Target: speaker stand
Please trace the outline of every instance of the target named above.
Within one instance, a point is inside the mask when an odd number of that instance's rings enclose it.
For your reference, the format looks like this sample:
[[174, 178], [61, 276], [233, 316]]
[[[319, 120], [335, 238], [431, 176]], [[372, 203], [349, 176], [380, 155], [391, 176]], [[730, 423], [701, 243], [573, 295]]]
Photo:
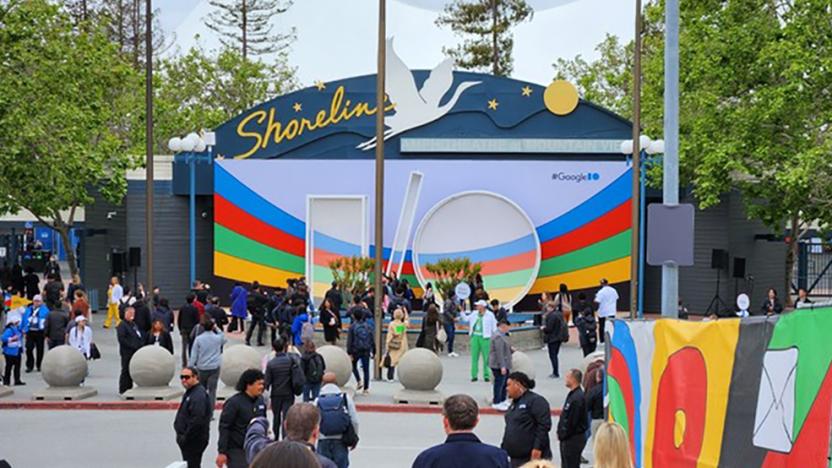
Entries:
[[706, 311], [706, 316], [712, 315], [712, 309], [714, 314], [718, 316], [722, 310], [727, 310], [728, 308], [720, 296], [720, 287], [721, 271], [720, 269], [716, 269], [717, 274], [716, 287], [715, 293]]

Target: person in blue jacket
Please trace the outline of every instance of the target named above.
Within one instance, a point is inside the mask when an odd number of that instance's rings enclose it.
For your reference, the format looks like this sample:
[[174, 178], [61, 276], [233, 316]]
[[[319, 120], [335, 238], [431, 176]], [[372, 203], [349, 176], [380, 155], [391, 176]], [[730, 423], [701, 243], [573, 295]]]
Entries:
[[237, 331], [243, 334], [245, 326], [245, 320], [247, 316], [247, 299], [248, 293], [241, 283], [236, 282], [231, 294], [231, 312], [232, 318], [229, 327], [229, 331]]
[[304, 307], [302, 305], [297, 307], [296, 314], [292, 325], [291, 330], [293, 337], [293, 342], [296, 347], [302, 346], [303, 342], [303, 327], [304, 323], [309, 322], [311, 323], [310, 317]]
[[10, 386], [12, 373], [14, 371], [14, 385], [26, 385], [20, 379], [20, 366], [23, 342], [23, 333], [20, 324], [21, 320], [19, 314], [9, 313], [6, 319], [6, 325], [1, 337], [2, 349], [5, 361], [5, 366], [3, 383]]
[[40, 295], [35, 295], [33, 301], [25, 310], [21, 327], [22, 331], [26, 336], [26, 372], [31, 373], [36, 366], [38, 373], [41, 369], [41, 365], [44, 353], [45, 331], [46, 320], [49, 313], [48, 307], [44, 304]]

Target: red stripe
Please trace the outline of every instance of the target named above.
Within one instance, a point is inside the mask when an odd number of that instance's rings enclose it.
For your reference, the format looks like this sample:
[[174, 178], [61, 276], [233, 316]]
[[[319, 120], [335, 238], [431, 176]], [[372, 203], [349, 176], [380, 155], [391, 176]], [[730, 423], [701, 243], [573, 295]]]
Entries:
[[[501, 274], [533, 268], [535, 261], [535, 251], [530, 251], [510, 257], [503, 258], [483, 263], [481, 274], [487, 276]], [[423, 266], [422, 270], [425, 277], [430, 277], [432, 276]]]
[[545, 242], [541, 246], [543, 260], [558, 256], [575, 251], [603, 240], [628, 229], [631, 225], [631, 201], [628, 200], [595, 220], [563, 235]]
[[214, 204], [215, 222], [237, 233], [260, 243], [291, 254], [302, 257], [305, 255], [305, 241], [262, 221], [234, 205], [215, 192], [214, 197]]

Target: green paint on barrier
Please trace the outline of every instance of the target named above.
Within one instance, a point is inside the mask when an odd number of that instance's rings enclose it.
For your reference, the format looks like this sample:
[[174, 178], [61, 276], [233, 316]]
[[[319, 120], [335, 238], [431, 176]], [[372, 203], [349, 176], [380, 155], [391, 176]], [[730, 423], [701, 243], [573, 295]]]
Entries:
[[607, 380], [609, 401], [609, 411], [612, 415], [614, 420], [624, 428], [625, 432], [629, 435], [630, 432], [625, 401], [619, 385], [615, 378], [608, 376]]

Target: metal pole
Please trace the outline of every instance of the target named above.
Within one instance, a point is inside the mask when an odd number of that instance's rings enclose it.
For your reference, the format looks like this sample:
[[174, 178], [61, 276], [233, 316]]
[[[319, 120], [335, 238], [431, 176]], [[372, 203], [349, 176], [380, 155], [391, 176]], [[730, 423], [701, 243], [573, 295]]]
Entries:
[[[665, 150], [663, 160], [663, 203], [667, 205], [678, 205], [679, 181], [679, 25], [679, 0], [665, 0], [665, 15], [666, 24], [665, 33], [665, 53], [664, 128]], [[662, 317], [678, 317], [678, 300], [679, 267], [675, 264], [663, 264], [662, 269]]]
[[[638, 299], [637, 318], [643, 318], [644, 312], [644, 283], [645, 261], [645, 222], [639, 223], [639, 246], [638, 279]], [[645, 174], [649, 161], [643, 148], [641, 152], [642, 161], [644, 166], [640, 174], [640, 190], [639, 205], [640, 219], [645, 220], [646, 198], [646, 176]]]
[[152, 55], [152, 0], [146, 0], [146, 22], [145, 26], [146, 68], [145, 86], [146, 98], [146, 214], [145, 218], [146, 228], [146, 272], [147, 290], [151, 291], [154, 287], [153, 270], [153, 204], [154, 176], [153, 145], [153, 99], [152, 78], [153, 74]]
[[376, 115], [375, 181], [375, 207], [374, 216], [375, 238], [374, 292], [375, 338], [375, 380], [381, 380], [382, 347], [381, 343], [383, 320], [382, 310], [384, 297], [382, 289], [383, 239], [383, 206], [384, 184], [384, 125], [386, 62], [386, 0], [379, 0], [378, 21], [378, 54], [377, 58]]
[[189, 288], [193, 287], [196, 279], [196, 218], [195, 195], [195, 175], [196, 153], [188, 153], [189, 163], [189, 267], [190, 279]]
[[640, 221], [639, 217], [640, 179], [640, 107], [641, 77], [641, 41], [642, 25], [641, 0], [636, 0], [636, 14], [634, 48], [633, 91], [633, 103], [632, 136], [633, 142], [632, 187], [631, 254], [630, 308], [630, 318], [635, 318], [638, 306], [639, 278], [639, 231]]

